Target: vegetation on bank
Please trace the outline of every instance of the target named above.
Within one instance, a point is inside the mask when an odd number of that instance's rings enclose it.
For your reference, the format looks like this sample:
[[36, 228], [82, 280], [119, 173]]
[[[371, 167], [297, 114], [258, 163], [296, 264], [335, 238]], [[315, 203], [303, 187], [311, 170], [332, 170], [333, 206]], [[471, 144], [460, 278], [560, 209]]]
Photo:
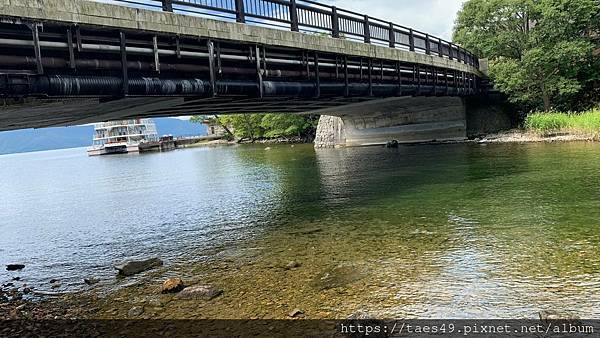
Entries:
[[600, 135], [600, 108], [596, 108], [580, 113], [571, 112], [567, 113], [561, 112], [539, 112], [530, 114], [525, 118], [524, 126], [526, 130], [543, 134], [558, 133], [563, 133], [586, 134], [595, 136]]
[[[489, 62], [489, 72], [495, 87], [504, 93], [524, 112], [544, 110], [582, 111], [598, 105], [600, 94], [600, 1], [593, 0], [467, 0], [458, 14], [454, 30], [454, 41], [477, 54], [481, 58], [487, 58]], [[550, 115], [543, 117], [544, 121], [583, 119], [567, 116]], [[531, 121], [541, 121], [540, 115], [534, 115]]]
[[242, 114], [220, 115], [210, 116], [200, 115], [192, 117], [192, 122], [201, 122], [208, 119], [224, 127], [231, 137], [240, 140], [247, 140], [251, 142], [260, 139], [293, 138], [298, 140], [309, 141], [313, 141], [319, 116], [313, 115], [281, 114], [264, 113], [266, 114]]

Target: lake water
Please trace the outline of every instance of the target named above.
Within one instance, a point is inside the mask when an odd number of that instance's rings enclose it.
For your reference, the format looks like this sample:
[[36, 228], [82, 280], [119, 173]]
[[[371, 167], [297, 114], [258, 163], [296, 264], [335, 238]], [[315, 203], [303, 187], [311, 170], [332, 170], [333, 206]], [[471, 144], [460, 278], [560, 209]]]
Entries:
[[[2, 284], [16, 276], [40, 290], [50, 290], [49, 279], [59, 279], [61, 286], [53, 291], [89, 291], [81, 278], [94, 277], [102, 280], [93, 290], [143, 300], [148, 290], [127, 291], [132, 283], [142, 282], [157, 285], [167, 276], [181, 276], [185, 279], [212, 283], [226, 291], [201, 315], [223, 318], [284, 318], [291, 308], [302, 308], [308, 318], [343, 318], [360, 312], [382, 317], [459, 318], [536, 318], [539, 310], [563, 310], [584, 317], [600, 317], [600, 143], [572, 143], [564, 144], [489, 145], [467, 144], [405, 146], [397, 149], [361, 148], [315, 151], [310, 145], [284, 146], [242, 146], [185, 149], [165, 153], [87, 157], [84, 148], [0, 156], [0, 264], [23, 263], [27, 267], [20, 272], [0, 271]], [[166, 262], [162, 268], [126, 280], [116, 279], [113, 265], [128, 260], [158, 256]], [[195, 309], [179, 305], [170, 310], [177, 317], [194, 317]], [[289, 271], [283, 268], [292, 260], [302, 265]]]

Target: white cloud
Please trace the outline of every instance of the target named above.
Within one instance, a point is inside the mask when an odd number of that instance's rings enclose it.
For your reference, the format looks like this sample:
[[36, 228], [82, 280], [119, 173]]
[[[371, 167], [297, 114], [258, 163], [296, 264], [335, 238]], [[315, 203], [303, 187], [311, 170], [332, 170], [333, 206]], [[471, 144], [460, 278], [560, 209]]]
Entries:
[[387, 21], [419, 30], [450, 41], [452, 36], [452, 31], [456, 15], [466, 0], [328, 0], [322, 2], [334, 5], [338, 7]]

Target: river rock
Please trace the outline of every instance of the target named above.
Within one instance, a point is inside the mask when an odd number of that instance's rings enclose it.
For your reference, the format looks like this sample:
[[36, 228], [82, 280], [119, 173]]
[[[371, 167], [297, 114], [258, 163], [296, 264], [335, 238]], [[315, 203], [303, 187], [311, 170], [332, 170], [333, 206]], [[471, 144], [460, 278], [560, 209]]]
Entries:
[[21, 270], [26, 266], [23, 264], [10, 264], [6, 265], [6, 270], [9, 271], [16, 271]]
[[547, 321], [560, 320], [571, 321], [580, 319], [579, 317], [571, 313], [565, 312], [560, 312], [552, 310], [544, 310], [539, 312], [539, 317], [541, 321]]
[[164, 263], [160, 259], [156, 258], [152, 258], [147, 260], [137, 261], [132, 261], [119, 265], [115, 266], [120, 276], [131, 276], [162, 265]]
[[99, 282], [99, 280], [95, 278], [84, 278], [83, 280], [85, 284], [90, 285], [91, 285], [95, 284]]
[[131, 317], [136, 317], [142, 315], [144, 312], [144, 308], [140, 306], [133, 306], [128, 312], [128, 316]]
[[288, 315], [293, 318], [303, 314], [305, 313], [300, 309], [296, 308], [297, 309], [292, 310]]
[[301, 264], [299, 262], [295, 261], [290, 261], [285, 267], [286, 270], [290, 270], [301, 267]]
[[184, 289], [184, 284], [181, 278], [170, 278], [166, 280], [165, 280], [162, 285], [162, 293], [176, 293]]
[[397, 140], [391, 140], [386, 143], [386, 148], [398, 148], [399, 144]]
[[223, 293], [223, 290], [218, 289], [211, 286], [203, 285], [193, 285], [195, 286], [190, 286], [183, 289], [177, 296], [178, 299], [191, 300], [211, 300], [219, 296]]
[[351, 265], [340, 265], [330, 269], [328, 269], [322, 272], [314, 278], [311, 284], [313, 287], [319, 290], [324, 290], [331, 289], [348, 285], [364, 278], [367, 274], [366, 270], [357, 266]]

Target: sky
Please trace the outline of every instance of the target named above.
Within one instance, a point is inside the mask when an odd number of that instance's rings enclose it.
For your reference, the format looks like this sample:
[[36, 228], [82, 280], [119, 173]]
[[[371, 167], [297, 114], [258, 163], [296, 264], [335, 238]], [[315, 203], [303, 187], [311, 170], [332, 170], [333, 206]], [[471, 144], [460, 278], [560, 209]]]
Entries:
[[337, 7], [368, 15], [373, 17], [405, 26], [451, 41], [453, 27], [456, 15], [466, 0], [321, 0], [321, 2], [333, 5]]

